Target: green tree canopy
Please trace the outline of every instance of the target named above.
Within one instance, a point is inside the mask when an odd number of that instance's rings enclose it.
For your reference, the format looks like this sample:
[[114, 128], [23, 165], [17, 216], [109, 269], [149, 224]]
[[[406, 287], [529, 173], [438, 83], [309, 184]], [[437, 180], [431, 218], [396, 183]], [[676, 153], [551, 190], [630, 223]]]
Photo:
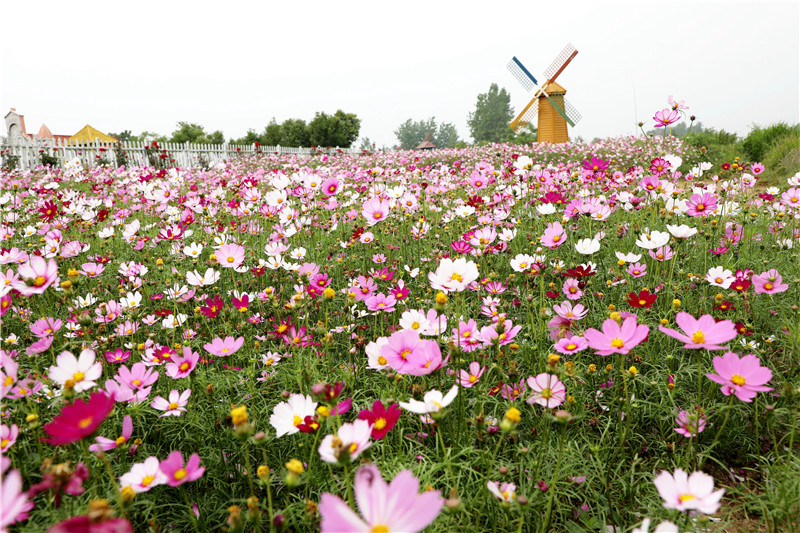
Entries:
[[483, 93], [478, 95], [475, 111], [470, 113], [468, 117], [468, 124], [472, 138], [476, 143], [487, 142], [500, 142], [509, 138], [510, 134], [509, 124], [513, 118], [513, 110], [510, 104], [510, 96], [505, 89], [500, 89], [494, 82], [487, 93]]
[[222, 132], [218, 130], [210, 134], [206, 133], [203, 126], [198, 124], [181, 121], [177, 123], [178, 129], [172, 133], [172, 137], [167, 141], [182, 144], [188, 142], [194, 144], [224, 144], [224, 136]]
[[281, 125], [281, 136], [279, 144], [282, 146], [295, 147], [306, 147], [310, 145], [310, 138], [309, 129], [304, 120], [298, 119], [286, 119]]
[[314, 118], [308, 125], [310, 144], [319, 147], [335, 147], [348, 148], [357, 140], [360, 128], [360, 121], [355, 114], [345, 113], [341, 110], [337, 110], [335, 114], [331, 116], [323, 112], [317, 112]]
[[431, 141], [438, 147], [453, 147], [459, 142], [458, 133], [454, 125], [450, 123], [443, 123], [437, 126], [435, 116], [426, 120], [416, 121], [409, 119], [398, 127], [394, 132], [402, 149], [412, 149], [419, 145], [429, 133], [433, 134]]

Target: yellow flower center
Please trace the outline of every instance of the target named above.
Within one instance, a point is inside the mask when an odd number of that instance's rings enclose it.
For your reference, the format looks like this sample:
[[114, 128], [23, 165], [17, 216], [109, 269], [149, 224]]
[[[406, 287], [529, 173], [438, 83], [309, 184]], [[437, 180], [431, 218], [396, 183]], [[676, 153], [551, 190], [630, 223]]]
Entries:
[[295, 415], [293, 419], [293, 423], [295, 427], [296, 427], [302, 423], [303, 421], [299, 416]]
[[555, 235], [553, 238], [553, 242], [559, 242], [561, 237], [560, 235]]
[[763, 286], [768, 290], [772, 290], [773, 288], [773, 284], [771, 283], [767, 283]]
[[478, 377], [474, 375], [470, 375], [469, 380], [470, 383], [475, 383], [478, 379]]
[[611, 346], [618, 349], [623, 347], [624, 346], [624, 342], [621, 338], [616, 338], [611, 341]]
[[702, 330], [697, 330], [692, 336], [692, 340], [693, 342], [698, 344], [702, 344], [705, 342], [705, 338], [704, 334]]
[[8, 444], [11, 441], [8, 439], [2, 439], [0, 442], [0, 449], [5, 449]]
[[37, 276], [33, 281], [33, 285], [37, 287], [40, 287], [45, 284], [46, 280], [46, 278], [42, 276]]
[[385, 365], [389, 362], [382, 356], [379, 356], [378, 361], [380, 365]]
[[745, 378], [738, 374], [734, 374], [731, 378], [731, 382], [738, 386], [744, 386], [746, 382]]
[[168, 407], [169, 407], [169, 410], [174, 410], [178, 408], [178, 403], [176, 402], [171, 402]]
[[379, 418], [375, 421], [374, 425], [374, 429], [381, 430], [385, 428], [387, 424], [387, 421], [383, 418]]
[[179, 368], [182, 372], [184, 372], [188, 370], [190, 365], [186, 362], [185, 362], [181, 364]]
[[173, 478], [177, 481], [179, 481], [186, 477], [187, 473], [187, 471], [183, 468], [182, 468], [178, 470], [173, 474]]
[[388, 526], [381, 524], [377, 524], [371, 529], [371, 533], [390, 533]]
[[146, 476], [142, 479], [141, 484], [143, 487], [147, 487], [155, 480], [155, 476], [151, 475], [147, 475], [149, 476]]
[[76, 383], [82, 381], [84, 378], [84, 373], [79, 371], [73, 375], [73, 379]]
[[451, 276], [450, 280], [454, 280], [460, 282], [464, 281], [463, 280], [462, 276], [458, 273], [453, 273]]
[[119, 446], [120, 446], [126, 442], [128, 440], [123, 436], [121, 436], [116, 439], [116, 445]]
[[550, 388], [546, 388], [548, 389], [544, 389], [541, 393], [542, 398], [548, 399], [552, 397], [554, 395], [553, 394]]
[[566, 346], [566, 349], [571, 351], [577, 348], [577, 345], [573, 343], [570, 343], [570, 344]]
[[93, 421], [93, 418], [94, 417], [90, 416], [80, 420], [78, 424], [81, 429], [85, 429], [91, 425]]
[[132, 381], [132, 385], [138, 387], [141, 385], [141, 381], [137, 379], [136, 379]]
[[416, 321], [412, 323], [411, 327], [414, 331], [415, 330], [419, 329], [420, 325], [420, 323]]
[[9, 386], [13, 384], [14, 382], [14, 380], [13, 376], [9, 376], [11, 375], [7, 376], [6, 377], [4, 381], [4, 386]]
[[679, 497], [679, 501], [682, 503], [691, 500], [696, 499], [696, 496], [695, 496], [691, 494], [683, 494]]
[[403, 360], [407, 360], [408, 356], [412, 352], [409, 350], [403, 350], [400, 354], [400, 355]]

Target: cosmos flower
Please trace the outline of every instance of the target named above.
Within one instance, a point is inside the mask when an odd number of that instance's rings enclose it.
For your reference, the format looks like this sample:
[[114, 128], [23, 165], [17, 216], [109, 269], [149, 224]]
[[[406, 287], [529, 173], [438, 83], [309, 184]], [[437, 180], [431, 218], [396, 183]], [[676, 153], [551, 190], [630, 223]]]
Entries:
[[191, 395], [191, 389], [187, 389], [181, 393], [176, 390], [172, 390], [169, 395], [169, 401], [160, 396], [156, 396], [150, 405], [152, 407], [157, 410], [164, 411], [164, 413], [158, 416], [161, 417], [171, 416], [180, 417], [183, 412], [186, 412], [186, 406]]
[[412, 398], [407, 402], [399, 402], [400, 407], [408, 411], [418, 414], [428, 414], [439, 413], [441, 410], [450, 405], [458, 393], [459, 386], [455, 384], [445, 396], [439, 391], [434, 389], [427, 392], [424, 396], [422, 402], [416, 400]]
[[231, 336], [227, 336], [224, 340], [218, 337], [212, 340], [212, 342], [204, 344], [204, 349], [211, 354], [215, 356], [226, 357], [235, 353], [244, 345], [244, 337], [235, 338]]
[[280, 437], [284, 435], [290, 435], [299, 432], [298, 426], [304, 423], [306, 417], [313, 417], [316, 412], [317, 403], [309, 395], [293, 394], [289, 397], [288, 402], [282, 402], [275, 406], [273, 413], [270, 417], [270, 423], [276, 430], [276, 437]]
[[48, 377], [63, 387], [67, 385], [71, 386], [75, 392], [82, 392], [90, 389], [96, 386], [95, 380], [99, 379], [102, 374], [102, 364], [95, 361], [95, 351], [85, 348], [77, 359], [71, 352], [62, 352], [56, 359], [56, 365], [50, 367]]
[[62, 445], [76, 442], [92, 434], [101, 424], [112, 410], [114, 405], [114, 399], [102, 392], [94, 392], [87, 403], [78, 398], [73, 404], [64, 405], [60, 414], [56, 416], [52, 422], [44, 426], [44, 431], [51, 437], [46, 441], [52, 445]]
[[700, 471], [693, 472], [690, 476], [679, 467], [673, 474], [663, 471], [653, 480], [659, 493], [664, 500], [663, 506], [668, 509], [676, 509], [680, 511], [687, 511], [696, 510], [702, 513], [709, 514], [715, 513], [720, 508], [720, 501], [725, 492], [724, 488], [714, 492], [714, 484], [713, 477]]
[[611, 318], [605, 320], [602, 328], [602, 332], [592, 328], [585, 331], [584, 338], [588, 341], [591, 348], [597, 350], [598, 355], [606, 356], [614, 353], [625, 354], [638, 345], [646, 338], [649, 332], [648, 325], [638, 324], [635, 317], [627, 317], [621, 325]]
[[679, 312], [676, 316], [676, 322], [684, 333], [660, 325], [658, 330], [684, 343], [684, 349], [698, 349], [719, 350], [726, 349], [721, 344], [735, 338], [737, 334], [734, 323], [729, 320], [716, 321], [711, 315], [704, 315], [696, 319], [686, 312]]
[[132, 466], [130, 471], [119, 478], [119, 483], [122, 490], [126, 487], [131, 487], [135, 493], [147, 492], [156, 486], [164, 484], [168, 482], [167, 475], [162, 472], [160, 468], [160, 463], [157, 457], [151, 456], [141, 463], [137, 463]]
[[368, 421], [372, 425], [371, 435], [374, 440], [380, 440], [395, 426], [401, 415], [401, 410], [397, 403], [393, 403], [387, 408], [379, 399], [373, 403], [372, 410], [364, 409], [359, 412], [358, 418]]
[[776, 269], [771, 269], [758, 275], [754, 275], [751, 279], [755, 294], [775, 294], [787, 291], [789, 287], [788, 284], [782, 282], [782, 277]]
[[111, 439], [101, 436], [95, 437], [96, 444], [89, 445], [89, 450], [94, 452], [101, 451], [108, 451], [122, 445], [126, 444], [132, 435], [133, 429], [132, 418], [126, 415], [123, 420], [121, 436], [116, 439]]
[[319, 511], [321, 518], [321, 533], [332, 533], [351, 532], [356, 533], [391, 532], [418, 533], [430, 525], [439, 514], [444, 504], [440, 491], [426, 491], [419, 495], [419, 482], [409, 470], [403, 470], [388, 484], [384, 481], [376, 465], [364, 465], [355, 473], [354, 488], [356, 500], [361, 516], [357, 514], [339, 497], [329, 493], [323, 493], [319, 505]]
[[458, 382], [462, 387], [469, 388], [473, 387], [480, 379], [487, 367], [481, 365], [478, 361], [474, 361], [470, 363], [469, 370], [459, 370], [458, 378]]
[[529, 404], [538, 404], [548, 408], [553, 408], [562, 404], [566, 398], [566, 386], [554, 375], [546, 373], [541, 373], [534, 377], [532, 376], [527, 379], [527, 383], [533, 393], [525, 402]]
[[16, 290], [22, 295], [27, 297], [43, 293], [54, 283], [58, 280], [58, 267], [56, 261], [53, 259], [46, 260], [45, 258], [37, 256], [31, 256], [26, 263], [19, 265], [18, 274], [19, 279], [11, 284], [11, 287]]
[[429, 281], [432, 289], [436, 290], [440, 290], [446, 293], [453, 292], [461, 292], [466, 289], [468, 285], [477, 280], [479, 273], [475, 263], [464, 258], [459, 258], [454, 261], [448, 258], [444, 258], [440, 263], [436, 271], [429, 273]]
[[670, 125], [676, 122], [681, 118], [677, 110], [668, 108], [657, 112], [653, 118], [656, 122], [655, 127], [665, 127]]
[[372, 426], [368, 420], [364, 419], [359, 419], [352, 423], [345, 423], [341, 425], [335, 435], [327, 435], [322, 441], [318, 449], [321, 459], [326, 462], [334, 464], [342, 461], [351, 462], [355, 460], [367, 449], [372, 445], [370, 438], [372, 430]]
[[174, 487], [199, 479], [203, 475], [205, 468], [200, 465], [200, 459], [199, 455], [195, 453], [191, 455], [185, 464], [181, 452], [177, 450], [170, 452], [167, 459], [160, 461], [159, 468], [166, 478], [166, 482], [169, 486]]
[[772, 370], [760, 365], [760, 359], [755, 355], [750, 354], [741, 357], [733, 352], [728, 352], [721, 356], [713, 357], [713, 364], [716, 374], [706, 374], [707, 378], [721, 385], [721, 392], [727, 396], [734, 394], [741, 400], [749, 403], [755, 398], [758, 392], [766, 392], [773, 389], [764, 385], [772, 379]]

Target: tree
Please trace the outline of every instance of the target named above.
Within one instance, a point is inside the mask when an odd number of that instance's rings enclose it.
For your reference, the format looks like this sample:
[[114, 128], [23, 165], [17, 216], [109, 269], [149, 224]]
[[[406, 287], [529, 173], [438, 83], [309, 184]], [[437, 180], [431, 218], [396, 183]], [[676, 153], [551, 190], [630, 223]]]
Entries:
[[153, 142], [162, 143], [169, 141], [166, 136], [145, 130], [140, 135], [131, 137], [132, 141], [148, 143], [148, 144]]
[[281, 138], [279, 143], [281, 146], [296, 147], [305, 147], [311, 145], [310, 140], [309, 129], [304, 120], [298, 119], [286, 119], [281, 125]]
[[244, 137], [234, 140], [232, 140], [231, 144], [251, 145], [257, 142], [261, 143], [261, 138], [255, 130], [251, 128]]
[[320, 147], [349, 147], [355, 142], [358, 137], [360, 126], [360, 121], [355, 114], [344, 113], [342, 110], [338, 110], [332, 117], [323, 112], [317, 112], [313, 120], [308, 124], [308, 128], [310, 139], [310, 144]]
[[128, 142], [133, 140], [133, 136], [131, 130], [125, 130], [120, 133], [109, 133], [108, 135], [115, 138], [121, 142]]
[[509, 137], [509, 125], [514, 115], [510, 103], [510, 96], [505, 89], [500, 89], [494, 82], [487, 93], [479, 94], [477, 100], [475, 111], [470, 113], [468, 117], [468, 125], [473, 139], [475, 143], [486, 142], [494, 143], [503, 141]]
[[177, 123], [178, 129], [173, 132], [169, 142], [182, 144], [188, 142], [194, 144], [224, 144], [224, 134], [219, 130], [209, 134], [204, 131], [204, 127], [198, 124], [181, 121]]
[[281, 125], [277, 123], [274, 117], [273, 117], [270, 122], [265, 128], [264, 132], [261, 137], [261, 144], [268, 146], [276, 146], [280, 144], [282, 133], [282, 129]]
[[450, 123], [443, 123], [437, 126], [435, 116], [426, 120], [416, 121], [409, 119], [398, 127], [398, 129], [394, 132], [402, 149], [412, 149], [419, 145], [429, 133], [433, 134], [431, 141], [438, 147], [454, 147], [458, 141], [458, 134], [454, 125]]

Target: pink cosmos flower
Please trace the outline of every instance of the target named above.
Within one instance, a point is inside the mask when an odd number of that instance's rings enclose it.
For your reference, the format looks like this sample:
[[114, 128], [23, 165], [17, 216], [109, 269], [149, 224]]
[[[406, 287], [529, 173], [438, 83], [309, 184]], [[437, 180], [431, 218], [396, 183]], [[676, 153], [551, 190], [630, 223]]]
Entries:
[[479, 348], [482, 344], [480, 334], [477, 324], [474, 319], [470, 319], [466, 322], [460, 320], [458, 328], [454, 328], [452, 331], [455, 341], [464, 352], [472, 352]]
[[321, 191], [324, 195], [329, 196], [333, 196], [337, 194], [341, 189], [342, 185], [341, 181], [335, 177], [329, 177], [322, 183], [321, 187]]
[[56, 261], [53, 259], [47, 260], [38, 256], [30, 256], [27, 262], [20, 265], [18, 269], [18, 273], [19, 279], [11, 284], [12, 288], [16, 290], [22, 295], [27, 297], [37, 294], [41, 294], [58, 279], [58, 269]]
[[240, 337], [237, 339], [231, 336], [227, 336], [224, 340], [218, 337], [212, 340], [212, 342], [204, 345], [204, 349], [214, 356], [226, 357], [232, 355], [242, 347], [244, 342], [244, 337]]
[[0, 453], [7, 454], [9, 450], [16, 442], [19, 432], [19, 428], [16, 424], [12, 424], [10, 427], [5, 425], [0, 426]]
[[588, 342], [591, 348], [597, 350], [598, 355], [605, 356], [616, 353], [625, 355], [632, 349], [643, 341], [649, 335], [649, 327], [645, 325], [637, 325], [636, 317], [628, 317], [623, 322], [621, 326], [617, 322], [610, 318], [604, 321], [601, 332], [593, 328], [587, 329], [583, 336]]
[[133, 430], [132, 419], [130, 416], [125, 416], [123, 420], [121, 436], [116, 439], [111, 439], [100, 436], [95, 437], [96, 444], [89, 445], [89, 450], [94, 452], [101, 451], [108, 451], [124, 444], [129, 440], [132, 435]]
[[788, 290], [788, 284], [782, 282], [782, 277], [776, 269], [770, 269], [769, 271], [763, 272], [759, 275], [754, 275], [751, 279], [756, 294], [774, 294], [784, 292]]
[[123, 350], [122, 348], [118, 348], [113, 351], [106, 351], [105, 354], [106, 361], [109, 363], [121, 363], [125, 362], [129, 359], [131, 354], [130, 350]]
[[238, 268], [244, 262], [245, 256], [245, 249], [241, 246], [237, 244], [223, 244], [215, 254], [221, 268]]
[[717, 208], [718, 207], [716, 198], [713, 194], [706, 193], [701, 194], [694, 194], [687, 200], [687, 209], [686, 214], [692, 217], [698, 217], [712, 215]]
[[171, 452], [167, 458], [159, 463], [159, 470], [166, 476], [166, 483], [170, 486], [175, 487], [187, 482], [195, 481], [203, 475], [205, 468], [200, 465], [200, 456], [196, 453], [192, 454], [185, 465], [181, 452], [177, 450]]
[[420, 375], [429, 374], [442, 365], [441, 351], [437, 341], [425, 340], [421, 339], [418, 332], [413, 330], [400, 330], [390, 336], [387, 343], [381, 346], [380, 354], [394, 370], [401, 374]]
[[[118, 371], [114, 379], [122, 389], [130, 391], [131, 397], [125, 398], [126, 395], [115, 395], [115, 400], [119, 402], [129, 400], [137, 403], [145, 400], [152, 389], [152, 385], [157, 381], [159, 374], [151, 367], [149, 367], [142, 362], [137, 362], [129, 369], [125, 366], [120, 366]], [[110, 383], [106, 382], [107, 388]]]
[[694, 472], [689, 475], [679, 467], [673, 475], [664, 470], [653, 480], [659, 493], [664, 500], [663, 506], [668, 509], [676, 509], [680, 511], [696, 510], [706, 514], [714, 514], [719, 508], [721, 499], [724, 494], [724, 488], [714, 492], [714, 484], [713, 477], [700, 471]]
[[559, 317], [575, 321], [580, 320], [588, 314], [588, 309], [586, 309], [584, 305], [580, 304], [573, 305], [569, 300], [565, 300], [559, 305], [554, 305], [553, 309]]
[[358, 507], [363, 517], [359, 516], [339, 497], [329, 493], [323, 493], [319, 506], [322, 533], [358, 532], [362, 533], [398, 531], [409, 533], [417, 533], [433, 522], [443, 507], [444, 501], [439, 491], [429, 491], [419, 494], [419, 482], [409, 470], [403, 470], [388, 484], [384, 481], [376, 465], [363, 465], [356, 473], [354, 483], [355, 494]]
[[741, 400], [749, 403], [755, 398], [758, 392], [767, 392], [773, 388], [764, 386], [772, 377], [772, 370], [760, 365], [760, 359], [755, 355], [746, 355], [740, 358], [735, 352], [728, 352], [721, 356], [714, 357], [713, 364], [717, 374], [706, 374], [707, 378], [721, 385], [721, 392], [728, 397], [733, 393]]
[[516, 494], [516, 485], [512, 483], [502, 483], [495, 481], [487, 482], [487, 487], [494, 496], [504, 502], [509, 503], [515, 500]]
[[76, 442], [92, 434], [101, 424], [112, 410], [114, 405], [114, 399], [101, 392], [94, 392], [87, 403], [78, 398], [73, 404], [67, 404], [62, 408], [61, 413], [54, 418], [52, 422], [44, 426], [44, 430], [51, 438], [46, 441], [52, 445], [62, 445]]
[[183, 356], [178, 355], [172, 356], [172, 360], [165, 365], [165, 369], [168, 376], [174, 379], [180, 379], [188, 377], [197, 365], [200, 357], [198, 353], [192, 351], [190, 347], [186, 346], [183, 349]]
[[573, 278], [568, 278], [564, 283], [562, 287], [562, 293], [570, 300], [575, 300], [580, 299], [583, 295], [583, 291], [579, 287], [579, 283], [577, 279]]
[[[673, 251], [669, 245], [664, 245], [666, 246], [661, 246], [654, 249], [649, 250], [648, 252], [651, 257], [659, 261], [667, 261], [671, 259], [674, 255]], [[633, 276], [636, 277], [641, 277], [639, 276]]]
[[100, 276], [105, 270], [105, 266], [92, 262], [82, 263], [81, 270], [78, 271], [86, 276], [92, 278]]
[[365, 202], [362, 207], [362, 215], [366, 220], [367, 225], [370, 227], [387, 218], [391, 209], [391, 206], [388, 201], [375, 197], [373, 197]]
[[711, 315], [704, 315], [696, 319], [686, 312], [679, 312], [676, 317], [676, 323], [683, 330], [683, 334], [673, 329], [658, 326], [660, 331], [676, 339], [685, 343], [684, 349], [696, 349], [721, 350], [726, 348], [720, 344], [736, 338], [737, 332], [733, 323], [729, 320], [716, 321]]
[[500, 385], [500, 393], [501, 397], [512, 402], [514, 402], [516, 399], [527, 391], [527, 387], [524, 379], [520, 379], [519, 383], [505, 384]]
[[446, 293], [453, 292], [462, 292], [473, 282], [478, 278], [479, 274], [477, 264], [464, 258], [459, 258], [454, 261], [448, 258], [441, 260], [435, 272], [429, 272], [428, 278], [432, 289], [436, 290], [440, 290]]
[[559, 339], [555, 346], [555, 350], [562, 354], [568, 355], [576, 353], [586, 349], [589, 345], [588, 341], [579, 336], [567, 335], [566, 337]]
[[[496, 343], [500, 345], [507, 345], [511, 343], [519, 331], [521, 331], [521, 325], [514, 326], [511, 320], [506, 319], [501, 329], [498, 322], [480, 329], [480, 338], [483, 346], [488, 347], [493, 345]], [[499, 328], [503, 331], [498, 332]]]
[[566, 233], [562, 225], [558, 222], [548, 223], [548, 226], [541, 238], [541, 244], [546, 247], [552, 249], [556, 249], [566, 241]]
[[366, 419], [358, 419], [351, 423], [345, 423], [341, 425], [335, 435], [331, 434], [323, 438], [318, 450], [321, 459], [325, 462], [333, 464], [341, 462], [349, 463], [355, 460], [373, 444], [370, 440], [373, 425]]
[[566, 398], [566, 386], [554, 375], [546, 373], [541, 373], [534, 377], [532, 376], [527, 379], [527, 384], [534, 393], [525, 402], [529, 404], [538, 404], [548, 408], [553, 408], [562, 404]]
[[486, 369], [486, 366], [481, 366], [479, 362], [474, 361], [470, 363], [469, 371], [463, 369], [459, 371], [458, 383], [465, 388], [472, 388], [480, 379]]
[[635, 278], [642, 277], [646, 274], [646, 268], [647, 268], [646, 264], [635, 263], [628, 266], [627, 271], [631, 276]]
[[32, 502], [28, 502], [27, 492], [22, 487], [22, 476], [18, 470], [11, 470], [7, 475], [3, 475], [2, 483], [0, 486], [0, 497], [3, 503], [0, 509], [0, 528], [3, 532], [7, 531], [7, 526], [26, 519], [28, 515], [27, 511], [32, 507]]
[[166, 412], [158, 417], [173, 416], [180, 417], [183, 412], [186, 412], [186, 406], [191, 393], [191, 389], [188, 389], [180, 393], [176, 390], [172, 390], [169, 395], [169, 402], [160, 396], [157, 396], [150, 404], [152, 408]]
[[665, 127], [672, 124], [676, 122], [681, 118], [677, 110], [667, 108], [661, 111], [656, 112], [655, 116], [653, 118], [656, 122], [655, 127]]
[[673, 430], [686, 437], [695, 437], [705, 429], [707, 420], [705, 416], [701, 410], [696, 410], [691, 412], [682, 409], [674, 421], [680, 426]]
[[371, 296], [365, 299], [365, 304], [370, 311], [375, 311], [391, 312], [395, 310], [396, 299], [392, 294], [387, 295], [381, 294]]
[[37, 355], [46, 351], [50, 348], [54, 340], [54, 336], [49, 336], [47, 337], [39, 338], [32, 344], [26, 348], [26, 353], [29, 355]]
[[62, 327], [63, 323], [60, 319], [56, 319], [51, 317], [42, 318], [31, 324], [29, 329], [34, 336], [38, 338], [44, 338], [53, 335]]

